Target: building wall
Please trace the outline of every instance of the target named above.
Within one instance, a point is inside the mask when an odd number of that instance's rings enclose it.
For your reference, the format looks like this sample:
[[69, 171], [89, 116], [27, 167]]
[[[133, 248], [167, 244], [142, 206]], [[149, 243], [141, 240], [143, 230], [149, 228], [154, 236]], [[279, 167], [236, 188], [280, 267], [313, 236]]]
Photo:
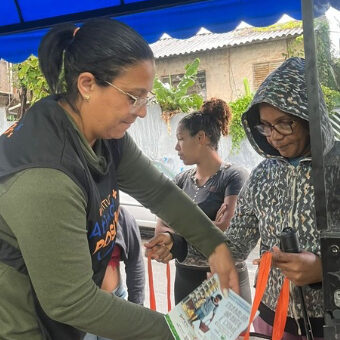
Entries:
[[1, 59], [0, 62], [0, 93], [8, 94], [13, 92], [12, 88], [11, 79], [11, 73], [10, 64], [6, 62], [7, 61]]
[[256, 89], [254, 85], [254, 74], [253, 70], [254, 64], [259, 63], [284, 61], [284, 54], [287, 53], [287, 41], [286, 39], [280, 40], [237, 47], [230, 50], [230, 64], [231, 82], [229, 83], [230, 93], [229, 99], [233, 100], [244, 93], [243, 79], [247, 77], [251, 90], [255, 91]]
[[184, 72], [184, 66], [192, 61], [197, 57], [201, 59], [199, 70], [205, 70], [206, 76], [207, 98], [214, 96], [221, 98], [229, 102], [244, 94], [243, 78], [247, 78], [249, 82], [250, 87], [254, 92], [253, 75], [253, 65], [258, 63], [283, 61], [287, 52], [287, 39], [279, 40], [221, 49], [202, 52], [179, 56], [164, 58], [156, 60], [156, 68], [158, 76], [166, 76], [170, 74], [179, 74]]

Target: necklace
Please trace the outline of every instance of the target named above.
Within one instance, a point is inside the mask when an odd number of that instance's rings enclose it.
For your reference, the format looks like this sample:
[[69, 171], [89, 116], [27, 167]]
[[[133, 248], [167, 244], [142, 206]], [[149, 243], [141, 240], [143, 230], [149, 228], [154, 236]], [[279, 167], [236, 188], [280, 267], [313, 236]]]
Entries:
[[195, 190], [193, 198], [192, 198], [195, 203], [197, 203], [197, 197], [201, 189], [205, 189], [207, 186], [211, 181], [219, 172], [222, 169], [220, 168], [217, 172], [208, 178], [205, 183], [201, 186], [200, 187], [197, 183], [197, 179], [195, 176], [196, 172], [196, 168], [193, 172], [191, 176], [191, 180], [193, 181], [194, 189]]
[[192, 199], [196, 204], [197, 202], [197, 197], [199, 194], [201, 189], [205, 189], [207, 186], [211, 184], [211, 182], [214, 178], [223, 168], [228, 168], [232, 164], [228, 163], [222, 163], [219, 169], [211, 176], [207, 179], [207, 180], [202, 186], [198, 186], [197, 182], [197, 178], [195, 177], [197, 169], [192, 169], [192, 172], [190, 177], [193, 183], [195, 192], [194, 191], [194, 195]]

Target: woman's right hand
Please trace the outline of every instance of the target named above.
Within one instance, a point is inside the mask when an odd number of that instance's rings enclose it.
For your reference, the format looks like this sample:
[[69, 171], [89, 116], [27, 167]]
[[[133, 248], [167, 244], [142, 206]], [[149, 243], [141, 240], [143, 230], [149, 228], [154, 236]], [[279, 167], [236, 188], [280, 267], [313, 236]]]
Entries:
[[217, 273], [220, 281], [221, 290], [225, 294], [225, 290], [230, 288], [239, 295], [239, 285], [238, 274], [235, 266], [234, 261], [230, 252], [226, 245], [227, 244], [222, 243], [217, 246], [213, 252], [209, 257], [209, 261], [210, 267], [212, 274]]
[[216, 222], [220, 222], [227, 209], [227, 204], [225, 203], [223, 203], [216, 214], [215, 221]]
[[164, 263], [168, 263], [172, 258], [171, 250], [173, 245], [172, 236], [168, 233], [160, 233], [154, 237], [146, 243], [143, 245], [147, 248], [146, 251], [146, 256], [150, 256], [152, 258], [150, 259], [155, 259], [156, 261]]

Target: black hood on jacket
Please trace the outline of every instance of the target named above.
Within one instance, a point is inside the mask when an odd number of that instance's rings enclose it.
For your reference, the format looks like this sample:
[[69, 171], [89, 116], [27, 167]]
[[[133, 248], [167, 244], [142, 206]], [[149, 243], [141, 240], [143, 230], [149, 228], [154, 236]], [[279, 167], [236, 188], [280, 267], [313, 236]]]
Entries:
[[[262, 156], [268, 158], [275, 158], [282, 157], [277, 150], [268, 143], [266, 137], [262, 135], [255, 129], [255, 125], [260, 124], [259, 113], [259, 103], [267, 103], [277, 108], [282, 111], [305, 120], [309, 122], [309, 116], [307, 100], [307, 90], [305, 80], [305, 59], [295, 57], [287, 60], [278, 68], [269, 75], [261, 85], [257, 91], [252, 102], [245, 113], [242, 116], [242, 121], [245, 131], [250, 142], [256, 151]], [[334, 137], [333, 130], [328, 115], [322, 92], [319, 85], [320, 106], [322, 135], [325, 154], [334, 146]]]

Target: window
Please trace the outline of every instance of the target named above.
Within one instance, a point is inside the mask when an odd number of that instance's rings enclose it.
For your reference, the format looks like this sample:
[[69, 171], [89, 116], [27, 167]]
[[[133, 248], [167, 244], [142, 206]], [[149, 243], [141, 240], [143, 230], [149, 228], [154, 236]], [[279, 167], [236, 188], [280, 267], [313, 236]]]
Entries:
[[277, 68], [282, 64], [284, 60], [280, 60], [278, 61], [274, 61], [263, 63], [258, 63], [253, 65], [253, 80], [254, 88], [257, 89], [269, 74]]
[[[197, 76], [195, 84], [188, 90], [188, 94], [196, 93], [202, 95], [202, 96], [205, 101], [206, 97], [206, 75], [204, 69], [203, 71], [199, 71], [197, 72]], [[175, 74], [170, 76], [171, 78], [171, 84], [176, 87], [180, 81], [184, 74]], [[169, 76], [162, 76], [160, 80], [164, 83], [168, 83], [169, 85]]]

